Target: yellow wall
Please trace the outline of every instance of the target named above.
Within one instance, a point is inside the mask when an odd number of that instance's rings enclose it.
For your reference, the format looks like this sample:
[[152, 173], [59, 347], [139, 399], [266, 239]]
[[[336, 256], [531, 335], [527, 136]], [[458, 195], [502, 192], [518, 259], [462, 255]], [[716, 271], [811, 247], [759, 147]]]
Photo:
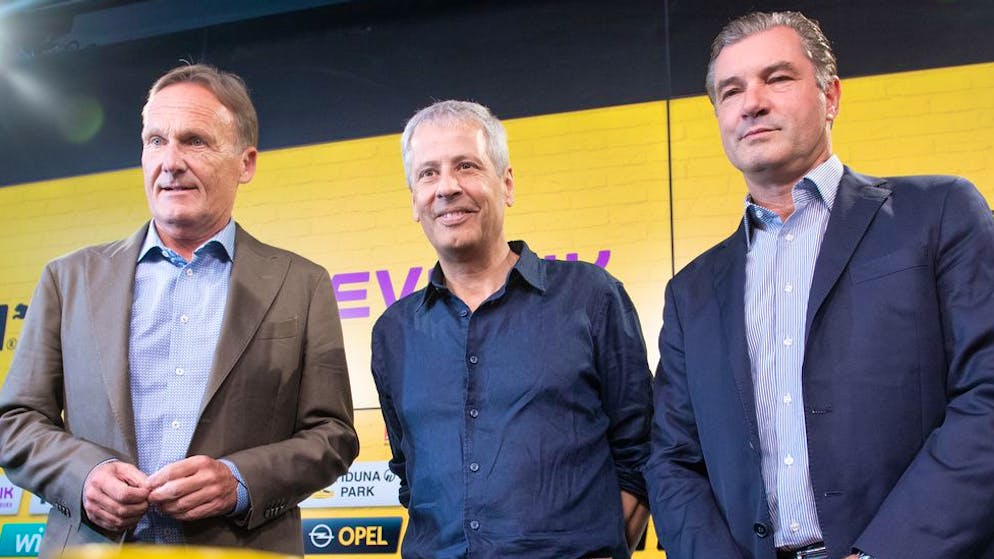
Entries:
[[[506, 122], [517, 184], [516, 204], [507, 213], [508, 238], [524, 238], [540, 255], [577, 253], [582, 260], [594, 261], [600, 251], [611, 251], [606, 268], [624, 282], [639, 310], [653, 365], [658, 357], [654, 342], [660, 327], [663, 288], [671, 273], [671, 234], [677, 268], [730, 233], [741, 218], [744, 183], [723, 155], [710, 105], [704, 96], [670, 101], [672, 161], [667, 156], [665, 101], [510, 120]], [[435, 256], [413, 220], [400, 161], [398, 136], [387, 136], [272, 151], [261, 154], [258, 176], [239, 195], [235, 218], [260, 239], [298, 252], [324, 265], [333, 276], [351, 274], [353, 281], [341, 288], [353, 292], [365, 290], [365, 296], [339, 305], [350, 314], [368, 307], [368, 316], [343, 320], [356, 406], [362, 444], [361, 461], [386, 460], [389, 454], [368, 368], [369, 330], [385, 305], [376, 271], [388, 271], [393, 292], [398, 291], [413, 266], [422, 268], [416, 287], [423, 286]], [[975, 65], [846, 80], [833, 144], [844, 163], [866, 174], [948, 173], [968, 176], [994, 201], [994, 64]], [[81, 246], [127, 236], [148, 218], [139, 169], [0, 188], [0, 205], [4, 216], [0, 231], [0, 304], [27, 304], [41, 268], [47, 260]], [[400, 508], [305, 510], [304, 516], [399, 516]], [[23, 321], [8, 319], [0, 357], [0, 371], [6, 371]], [[41, 521], [27, 515], [27, 495], [17, 517], [0, 517], [0, 521]], [[673, 216], [670, 220], [669, 165], [672, 169]], [[663, 557], [651, 550], [635, 557]], [[650, 533], [647, 547], [654, 550], [656, 538]]]

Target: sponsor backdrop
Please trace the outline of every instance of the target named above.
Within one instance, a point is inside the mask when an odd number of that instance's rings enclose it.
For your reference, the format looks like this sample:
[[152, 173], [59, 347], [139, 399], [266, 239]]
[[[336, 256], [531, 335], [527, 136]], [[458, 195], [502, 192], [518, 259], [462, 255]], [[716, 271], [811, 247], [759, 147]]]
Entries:
[[[512, 119], [506, 121], [517, 185], [516, 203], [506, 216], [509, 238], [524, 238], [541, 256], [597, 262], [625, 283], [640, 313], [653, 364], [658, 357], [654, 342], [660, 328], [663, 287], [671, 274], [704, 249], [729, 234], [740, 218], [744, 185], [724, 158], [708, 99], [698, 96]], [[241, 190], [235, 218], [260, 239], [298, 252], [324, 265], [332, 275], [344, 327], [363, 454], [349, 475], [305, 502], [303, 536], [308, 555], [367, 554], [371, 557], [396, 557], [407, 514], [396, 503], [396, 481], [385, 468], [389, 453], [369, 371], [369, 332], [376, 317], [394, 300], [424, 285], [435, 258], [412, 216], [400, 162], [398, 135], [389, 135], [264, 151], [256, 179]], [[835, 130], [835, 149], [846, 164], [869, 174], [945, 173], [966, 175], [976, 183], [990, 201], [994, 196], [994, 64], [986, 63], [843, 80], [842, 111]], [[0, 188], [0, 375], [8, 369], [39, 272], [46, 261], [81, 246], [128, 236], [147, 218], [139, 169], [123, 170]], [[1, 478], [0, 483], [0, 557], [33, 556], [42, 532], [45, 504]], [[651, 531], [637, 557], [664, 557]]]

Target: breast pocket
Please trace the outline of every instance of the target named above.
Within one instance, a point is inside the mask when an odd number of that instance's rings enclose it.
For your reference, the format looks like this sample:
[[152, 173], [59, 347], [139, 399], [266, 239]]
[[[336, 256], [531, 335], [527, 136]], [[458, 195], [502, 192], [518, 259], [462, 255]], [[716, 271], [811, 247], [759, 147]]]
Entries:
[[293, 317], [288, 319], [263, 323], [260, 327], [256, 338], [260, 340], [288, 338], [293, 337], [297, 335], [297, 317]]
[[926, 251], [923, 247], [912, 247], [898, 250], [865, 262], [853, 262], [849, 272], [853, 283], [857, 284], [884, 277], [915, 268], [927, 267], [928, 263]]
[[839, 304], [836, 326], [840, 333], [848, 329], [849, 333], [845, 355], [852, 363], [842, 368], [853, 373], [852, 382], [861, 387], [867, 395], [879, 389], [879, 397], [886, 397], [886, 391], [900, 387], [913, 392], [918, 385], [920, 325], [927, 315], [926, 310], [933, 298], [934, 283], [926, 250], [922, 247], [909, 247], [864, 261], [854, 260], [849, 269], [851, 284], [839, 287], [838, 300], [849, 304]]

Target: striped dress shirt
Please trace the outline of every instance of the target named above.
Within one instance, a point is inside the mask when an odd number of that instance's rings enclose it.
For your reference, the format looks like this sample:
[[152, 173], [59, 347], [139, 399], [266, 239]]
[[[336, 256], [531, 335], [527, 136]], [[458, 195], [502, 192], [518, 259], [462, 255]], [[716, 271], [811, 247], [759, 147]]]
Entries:
[[810, 477], [801, 379], [806, 335], [804, 328], [809, 293], [816, 261], [844, 167], [835, 155], [805, 175], [791, 190], [795, 210], [785, 221], [772, 211], [753, 203], [751, 197], [746, 197], [745, 224], [748, 247], [745, 292], [746, 332], [762, 454], [762, 471], [773, 524], [775, 545], [779, 548], [797, 548], [822, 540]]

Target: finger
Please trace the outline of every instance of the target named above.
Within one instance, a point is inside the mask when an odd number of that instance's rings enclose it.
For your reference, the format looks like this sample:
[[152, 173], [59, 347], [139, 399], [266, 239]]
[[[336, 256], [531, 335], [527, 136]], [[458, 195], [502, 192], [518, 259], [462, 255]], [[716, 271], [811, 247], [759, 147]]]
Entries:
[[193, 509], [203, 505], [211, 500], [211, 493], [202, 489], [198, 489], [187, 493], [180, 495], [173, 499], [166, 499], [156, 504], [160, 511], [171, 516], [178, 517]]
[[219, 461], [206, 456], [198, 455], [170, 464], [156, 472], [150, 477], [153, 486], [152, 498], [158, 500], [166, 500], [179, 498], [211, 484], [220, 483], [228, 484], [234, 489], [236, 481], [228, 468]]
[[[102, 510], [117, 516], [129, 516], [142, 514], [147, 507], [147, 502], [146, 495], [143, 491], [135, 495], [129, 495], [127, 491], [122, 494], [114, 494], [94, 489], [86, 493], [86, 497], [84, 500], [84, 505], [89, 505], [93, 508]], [[136, 489], [125, 486], [128, 491], [141, 491]]]
[[189, 521], [228, 514], [235, 508], [236, 498], [214, 493], [208, 490], [203, 490], [187, 496], [172, 505], [176, 505], [167, 513], [180, 521]]
[[130, 528], [136, 524], [145, 512], [147, 506], [143, 505], [122, 507], [112, 502], [97, 502], [91, 501], [84, 507], [90, 521], [104, 529], [117, 532]]
[[[89, 476], [84, 487], [84, 499], [100, 502], [108, 501], [121, 504], [134, 504], [146, 502], [148, 491], [141, 487], [134, 487], [119, 479], [114, 468], [104, 468], [95, 471]], [[103, 508], [108, 508], [105, 504]]]
[[115, 472], [118, 478], [122, 481], [133, 487], [142, 487], [146, 482], [148, 476], [134, 465], [123, 462], [115, 462]]
[[[185, 492], [174, 499], [167, 499], [157, 504], [162, 511], [183, 520], [189, 520], [191, 514], [198, 519], [204, 515], [213, 516], [227, 513], [234, 509], [237, 501], [237, 483], [227, 470], [224, 475], [205, 475], [196, 480], [196, 484], [192, 483], [184, 488]], [[159, 496], [153, 493], [149, 498], [154, 502]], [[162, 489], [169, 490], [165, 485]]]
[[147, 477], [146, 484], [152, 489], [158, 488], [170, 481], [193, 476], [209, 465], [204, 462], [210, 460], [208, 457], [201, 455], [190, 457], [168, 464]]

